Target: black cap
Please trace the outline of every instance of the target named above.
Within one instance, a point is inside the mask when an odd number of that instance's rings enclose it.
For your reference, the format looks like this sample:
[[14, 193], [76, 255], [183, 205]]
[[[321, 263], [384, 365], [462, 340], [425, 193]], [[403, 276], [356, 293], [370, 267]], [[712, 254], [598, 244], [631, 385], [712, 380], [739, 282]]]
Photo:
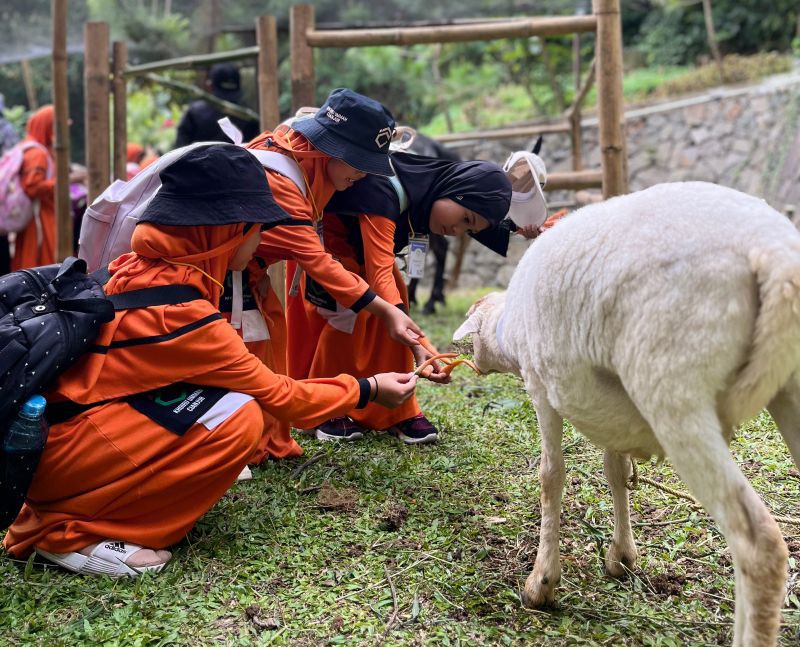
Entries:
[[339, 88], [332, 91], [326, 101], [314, 117], [294, 121], [292, 128], [306, 136], [317, 149], [331, 156], [342, 160], [354, 168], [366, 173], [387, 176], [395, 175], [389, 163], [389, 147], [395, 127], [395, 120], [389, 111], [379, 102], [346, 88]]
[[211, 67], [209, 74], [209, 78], [212, 88], [212, 93], [218, 97], [231, 102], [236, 102], [241, 98], [240, 75], [239, 69], [235, 65], [228, 63], [221, 63]]
[[171, 226], [196, 226], [253, 223], [270, 226], [290, 220], [290, 216], [274, 201], [263, 167], [248, 150], [233, 144], [218, 143], [192, 148], [160, 172], [161, 186], [138, 221]]

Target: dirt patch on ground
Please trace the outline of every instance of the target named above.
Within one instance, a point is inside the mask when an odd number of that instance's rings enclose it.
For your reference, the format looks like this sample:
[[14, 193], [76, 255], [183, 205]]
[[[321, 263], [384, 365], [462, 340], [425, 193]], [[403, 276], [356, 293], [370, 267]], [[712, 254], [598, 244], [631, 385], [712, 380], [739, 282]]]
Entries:
[[384, 530], [391, 531], [396, 531], [400, 529], [408, 517], [409, 513], [407, 506], [401, 502], [394, 502], [389, 505], [382, 517], [381, 526]]
[[320, 489], [317, 499], [317, 504], [320, 509], [332, 511], [351, 511], [355, 509], [357, 504], [358, 494], [357, 490], [350, 488], [343, 488], [339, 489], [332, 486], [328, 483], [324, 483]]
[[675, 596], [681, 596], [685, 579], [682, 575], [674, 574], [658, 574], [648, 578], [650, 586], [657, 595], [666, 597]]

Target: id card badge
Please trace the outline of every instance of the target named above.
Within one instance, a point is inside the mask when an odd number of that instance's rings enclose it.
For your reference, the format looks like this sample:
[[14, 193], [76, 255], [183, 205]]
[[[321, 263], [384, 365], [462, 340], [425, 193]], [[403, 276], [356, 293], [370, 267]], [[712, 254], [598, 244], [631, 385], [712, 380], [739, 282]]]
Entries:
[[409, 247], [407, 269], [407, 277], [414, 279], [422, 279], [424, 276], [425, 262], [429, 246], [428, 236], [416, 236], [409, 239]]

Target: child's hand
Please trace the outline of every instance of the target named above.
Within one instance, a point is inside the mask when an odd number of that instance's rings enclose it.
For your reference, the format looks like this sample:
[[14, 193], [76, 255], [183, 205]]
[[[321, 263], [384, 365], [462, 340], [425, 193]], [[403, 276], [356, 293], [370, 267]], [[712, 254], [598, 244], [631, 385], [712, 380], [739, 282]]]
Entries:
[[546, 230], [542, 227], [538, 227], [531, 225], [530, 226], [518, 227], [515, 233], [520, 235], [530, 240], [536, 238]]
[[373, 376], [369, 381], [373, 387], [370, 396], [370, 400], [375, 396], [374, 402], [383, 406], [390, 408], [396, 408], [408, 400], [414, 393], [417, 380], [417, 376], [412, 373], [383, 373]]

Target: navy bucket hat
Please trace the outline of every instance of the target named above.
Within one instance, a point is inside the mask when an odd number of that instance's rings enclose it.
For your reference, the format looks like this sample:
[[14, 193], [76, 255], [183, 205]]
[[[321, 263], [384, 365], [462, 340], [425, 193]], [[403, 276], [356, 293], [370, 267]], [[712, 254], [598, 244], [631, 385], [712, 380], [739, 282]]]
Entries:
[[319, 150], [331, 156], [342, 160], [354, 168], [365, 173], [386, 176], [394, 175], [389, 160], [389, 147], [395, 127], [395, 120], [389, 111], [379, 102], [346, 88], [339, 88], [332, 91], [323, 105], [313, 117], [299, 120], [293, 123], [292, 128], [302, 134]]
[[268, 227], [290, 220], [290, 216], [275, 202], [262, 166], [248, 150], [233, 144], [216, 143], [193, 148], [160, 171], [161, 186], [138, 221], [171, 226], [224, 225], [250, 223]]

